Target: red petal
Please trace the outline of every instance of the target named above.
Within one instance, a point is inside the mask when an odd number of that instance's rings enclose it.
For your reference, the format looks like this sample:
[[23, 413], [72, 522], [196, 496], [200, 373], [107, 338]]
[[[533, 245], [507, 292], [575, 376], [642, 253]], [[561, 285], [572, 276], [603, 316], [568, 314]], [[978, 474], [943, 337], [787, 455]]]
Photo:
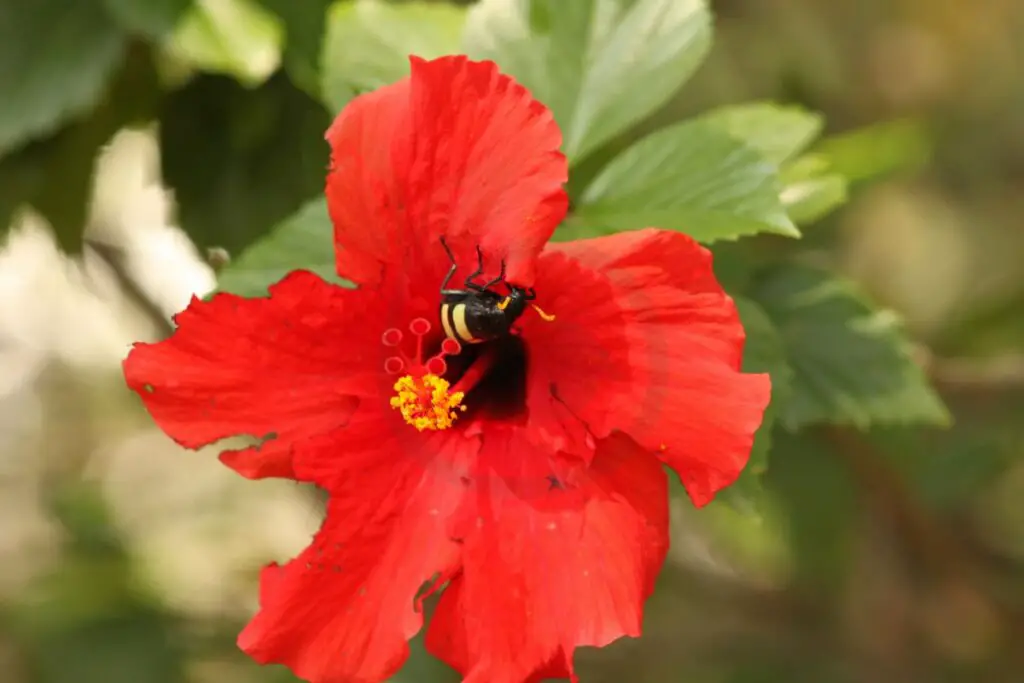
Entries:
[[[481, 490], [471, 509], [476, 513], [463, 544], [463, 570], [443, 593], [427, 634], [426, 648], [464, 674], [464, 683], [520, 683], [548, 677], [574, 677], [572, 659], [576, 646], [603, 646], [623, 636], [640, 635], [643, 604], [666, 557], [668, 520], [666, 478], [659, 462], [623, 436], [617, 435], [601, 443], [590, 467], [577, 471], [577, 477], [550, 491], [544, 501], [526, 501], [494, 487]], [[481, 458], [499, 461], [512, 457], [543, 463], [543, 453], [524, 451], [521, 443], [487, 439]]]
[[294, 272], [270, 288], [270, 298], [246, 299], [230, 294], [217, 294], [209, 303], [195, 299], [176, 318], [177, 328], [170, 338], [154, 344], [137, 343], [123, 363], [128, 386], [139, 393], [158, 426], [184, 447], [197, 448], [234, 435], [274, 436], [260, 446], [222, 453], [223, 461], [247, 477], [292, 476], [291, 453], [294, 445], [305, 438], [329, 432], [345, 423], [359, 401], [354, 397], [373, 387], [376, 380], [367, 370], [379, 367], [379, 359], [369, 360], [368, 352], [379, 353], [379, 340], [368, 339], [367, 312], [360, 293], [328, 284], [312, 273]]
[[542, 257], [537, 289], [545, 298], [537, 303], [558, 318], [547, 323], [532, 315], [523, 316], [523, 332], [530, 350], [530, 399], [547, 389], [599, 438], [618, 428], [658, 455], [677, 472], [696, 506], [705, 505], [722, 488], [736, 480], [748, 460], [753, 439], [770, 397], [770, 377], [739, 373], [745, 336], [732, 300], [724, 293], [713, 274], [710, 253], [685, 235], [669, 231], [641, 230], [601, 238], [555, 245]]
[[407, 642], [423, 624], [416, 594], [423, 586], [447, 579], [456, 567], [461, 547], [450, 538], [448, 523], [465, 490], [456, 477], [453, 483], [449, 468], [476, 451], [476, 441], [438, 434], [439, 442], [429, 439], [422, 446], [434, 455], [433, 459], [411, 456], [400, 449], [405, 432], [420, 436], [406, 427], [398, 431], [390, 413], [368, 411], [348, 426], [303, 449], [294, 464], [298, 477], [328, 486], [331, 496], [324, 524], [308, 549], [284, 567], [270, 566], [261, 577], [261, 609], [239, 637], [239, 646], [260, 663], [284, 663], [299, 677], [312, 683], [334, 683], [340, 681], [381, 682], [397, 671], [408, 654]]
[[491, 62], [473, 62], [459, 56], [427, 61], [413, 57], [411, 77], [355, 99], [337, 118], [326, 135], [332, 150], [332, 168], [327, 180], [327, 200], [334, 225], [338, 274], [368, 286], [380, 282], [382, 263], [407, 270], [427, 253], [436, 255], [438, 262], [447, 260], [438, 243], [441, 235], [452, 237], [459, 255], [474, 258], [470, 249], [479, 244], [494, 262], [506, 258], [508, 279], [528, 287], [533, 281], [535, 259], [567, 210], [568, 201], [563, 186], [567, 178], [567, 162], [559, 150], [561, 134], [549, 110]]

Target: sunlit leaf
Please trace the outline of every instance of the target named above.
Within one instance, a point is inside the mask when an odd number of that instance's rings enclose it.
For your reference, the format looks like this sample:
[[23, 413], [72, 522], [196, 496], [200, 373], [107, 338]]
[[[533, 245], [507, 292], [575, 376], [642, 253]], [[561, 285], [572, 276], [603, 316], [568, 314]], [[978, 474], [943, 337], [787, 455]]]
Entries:
[[828, 174], [821, 177], [791, 183], [785, 186], [780, 193], [780, 198], [790, 218], [797, 224], [808, 224], [820, 219], [848, 200], [846, 179], [836, 174]]
[[527, 86], [537, 98], [551, 108], [564, 132], [564, 150], [572, 162], [580, 159], [665, 104], [700, 64], [711, 45], [711, 16], [704, 0], [483, 0], [472, 8], [467, 25], [465, 44], [469, 56], [492, 59]]
[[326, 102], [336, 111], [341, 109], [355, 93], [374, 89], [398, 80], [409, 73], [409, 56], [414, 55], [427, 59], [457, 53], [466, 13], [464, 8], [441, 3], [412, 2], [396, 5], [377, 0], [360, 0], [356, 2], [337, 3], [331, 8], [324, 46], [322, 88]]
[[796, 237], [800, 235], [780, 203], [775, 167], [754, 150], [705, 121], [686, 122], [657, 131], [633, 145], [613, 160], [583, 192], [576, 213], [585, 221], [615, 229], [626, 229], [654, 226], [681, 231], [701, 241], [708, 242], [764, 232]]
[[782, 184], [786, 185], [819, 177], [832, 171], [832, 165], [830, 159], [824, 155], [812, 152], [803, 154], [782, 164], [779, 170], [779, 179]]
[[779, 165], [801, 152], [818, 136], [824, 124], [821, 115], [793, 106], [783, 106], [770, 103], [748, 103], [721, 107], [705, 114], [702, 119], [757, 150], [770, 162]]
[[168, 48], [170, 53], [188, 65], [205, 71], [229, 75], [250, 86], [257, 86], [277, 70], [281, 62], [281, 49], [284, 42], [284, 29], [278, 18], [253, 0], [194, 0], [195, 4], [187, 12], [171, 39]]
[[323, 48], [327, 12], [332, 0], [260, 0], [261, 4], [276, 15], [284, 25], [285, 35], [284, 65], [292, 79], [301, 87], [312, 95], [319, 96], [320, 90], [321, 57]]

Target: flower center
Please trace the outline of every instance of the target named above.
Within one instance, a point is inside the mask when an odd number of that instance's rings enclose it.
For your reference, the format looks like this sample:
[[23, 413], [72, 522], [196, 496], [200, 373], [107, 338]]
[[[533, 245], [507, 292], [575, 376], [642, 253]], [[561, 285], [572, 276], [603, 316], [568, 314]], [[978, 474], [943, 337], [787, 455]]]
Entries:
[[453, 339], [444, 336], [437, 353], [428, 356], [425, 349], [435, 349], [440, 334], [434, 335], [430, 344], [433, 327], [426, 318], [416, 318], [408, 325], [408, 332], [395, 328], [385, 330], [381, 342], [393, 353], [385, 359], [384, 370], [395, 378], [390, 406], [400, 412], [405, 422], [420, 431], [450, 429], [463, 413], [503, 420], [521, 418], [524, 414], [526, 394], [526, 353], [524, 343], [518, 336], [510, 335], [488, 342], [463, 346]]
[[526, 401], [527, 353], [524, 340], [518, 335], [510, 334], [485, 343], [466, 345], [459, 354], [448, 359], [448, 371], [445, 377], [453, 383], [455, 389], [467, 393], [468, 410], [467, 416], [506, 421], [525, 418]]
[[420, 431], [429, 430], [443, 430], [451, 427], [458, 416], [458, 411], [465, 411], [467, 407], [461, 403], [465, 395], [464, 391], [452, 391], [449, 382], [441, 377], [448, 371], [445, 356], [457, 355], [461, 349], [457, 341], [445, 338], [438, 353], [428, 358], [424, 357], [425, 337], [431, 332], [432, 326], [426, 318], [415, 318], [407, 328], [414, 338], [414, 354], [408, 355], [401, 348], [405, 335], [401, 330], [394, 328], [387, 329], [382, 336], [382, 343], [396, 352], [385, 360], [385, 371], [389, 374], [399, 376], [393, 386], [396, 395], [389, 400], [392, 408], [399, 410], [406, 422]]

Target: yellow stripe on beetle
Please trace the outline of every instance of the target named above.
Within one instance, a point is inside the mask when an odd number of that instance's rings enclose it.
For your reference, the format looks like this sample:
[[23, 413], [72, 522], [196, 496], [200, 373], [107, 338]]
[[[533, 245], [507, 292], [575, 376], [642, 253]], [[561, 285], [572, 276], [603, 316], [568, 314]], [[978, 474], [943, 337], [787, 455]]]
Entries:
[[[477, 246], [477, 269], [465, 279], [465, 289], [452, 289], [448, 286], [458, 267], [454, 255], [442, 236], [440, 242], [451, 262], [450, 267], [441, 284], [440, 291], [442, 302], [440, 309], [442, 324], [447, 337], [462, 344], [477, 344], [510, 336], [515, 333], [513, 326], [528, 306], [532, 306], [543, 320], [550, 321], [554, 319], [532, 303], [537, 295], [532, 287], [524, 288], [509, 283], [505, 278], [506, 272], [505, 261], [501, 260], [501, 270], [497, 277], [485, 283], [476, 280], [484, 271], [484, 257], [481, 247]], [[503, 296], [492, 288], [502, 283], [509, 292]]]
[[463, 303], [458, 303], [451, 307], [451, 323], [457, 335], [456, 340], [466, 343], [478, 343], [484, 341], [474, 337], [472, 333], [469, 329], [466, 322], [466, 305]]
[[450, 321], [450, 305], [446, 303], [442, 303], [440, 311], [440, 317], [445, 334], [447, 337], [456, 341], [460, 341], [453, 331]]

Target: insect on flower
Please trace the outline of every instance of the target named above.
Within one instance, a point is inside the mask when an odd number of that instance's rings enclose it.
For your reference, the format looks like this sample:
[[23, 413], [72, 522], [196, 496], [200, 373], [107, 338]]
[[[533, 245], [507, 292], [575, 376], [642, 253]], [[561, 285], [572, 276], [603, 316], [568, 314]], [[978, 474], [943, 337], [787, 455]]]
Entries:
[[[455, 258], [443, 237], [440, 242], [453, 263], [441, 286], [442, 303], [440, 309], [440, 318], [447, 338], [466, 344], [486, 342], [510, 333], [512, 326], [526, 309], [528, 303], [536, 299], [534, 288], [524, 289], [509, 284], [506, 278], [506, 267], [503, 260], [499, 276], [482, 285], [474, 281], [484, 270], [482, 249], [477, 248], [478, 268], [467, 277], [462, 290], [448, 289], [449, 284], [458, 267]], [[492, 290], [497, 284], [504, 284], [508, 290], [508, 294], [504, 296]], [[547, 321], [554, 320], [554, 316], [550, 316], [534, 305], [535, 310]]]
[[[517, 683], [575, 677], [573, 651], [640, 634], [642, 611], [668, 550], [667, 466], [677, 473], [695, 505], [704, 505], [741, 473], [769, 398], [769, 378], [740, 372], [744, 335], [734, 304], [714, 278], [710, 253], [685, 235], [651, 228], [581, 241], [547, 244], [567, 210], [567, 161], [560, 151], [561, 135], [550, 111], [493, 64], [455, 56], [429, 61], [412, 58], [410, 77], [352, 100], [326, 132], [332, 155], [325, 193], [334, 231], [337, 273], [358, 286], [347, 290], [300, 269], [270, 287], [268, 297], [249, 299], [227, 294], [190, 302], [171, 337], [156, 344], [136, 344], [123, 365], [128, 385], [138, 392], [156, 423], [181, 445], [195, 449], [236, 434], [267, 437], [259, 446], [222, 452], [220, 460], [247, 478], [282, 477], [315, 484], [329, 493], [326, 518], [308, 548], [287, 563], [267, 565], [260, 577], [260, 609], [238, 638], [240, 647], [261, 663], [282, 663], [311, 683], [382, 682], [399, 670], [408, 653], [407, 641], [423, 627], [422, 598], [440, 594], [426, 634], [426, 649], [461, 672], [466, 683]], [[460, 265], [476, 263], [462, 290], [447, 289]]]

